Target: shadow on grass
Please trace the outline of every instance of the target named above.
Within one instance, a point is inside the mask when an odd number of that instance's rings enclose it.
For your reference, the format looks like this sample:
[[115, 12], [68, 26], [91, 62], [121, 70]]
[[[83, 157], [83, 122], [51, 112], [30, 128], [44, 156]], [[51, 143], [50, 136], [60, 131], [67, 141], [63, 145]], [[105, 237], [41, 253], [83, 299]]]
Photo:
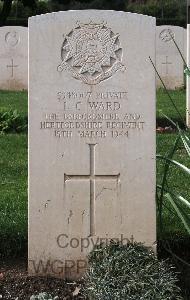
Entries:
[[[174, 266], [175, 266], [176, 270], [178, 273], [179, 282], [179, 286], [180, 286], [185, 300], [189, 300], [190, 298], [190, 237], [181, 238], [179, 237], [175, 239], [159, 240], [158, 241], [158, 255], [159, 259], [169, 259]], [[172, 252], [168, 252], [168, 249], [169, 247], [169, 249]], [[181, 263], [179, 259], [183, 260], [181, 261]]]

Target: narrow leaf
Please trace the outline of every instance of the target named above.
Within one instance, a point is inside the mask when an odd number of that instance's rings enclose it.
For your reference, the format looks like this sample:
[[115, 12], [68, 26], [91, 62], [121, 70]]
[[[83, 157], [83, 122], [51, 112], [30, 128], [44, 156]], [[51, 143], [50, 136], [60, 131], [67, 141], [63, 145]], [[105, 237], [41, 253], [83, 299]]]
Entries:
[[159, 155], [155, 156], [159, 159], [162, 159], [169, 162], [174, 165], [178, 167], [188, 174], [189, 176], [190, 174], [190, 169], [182, 164], [174, 160], [168, 158], [161, 155]]
[[185, 121], [183, 117], [178, 109], [178, 108], [172, 98], [166, 86], [155, 65], [150, 56], [149, 57], [150, 61], [152, 65], [155, 70], [155, 71], [161, 82], [163, 86], [165, 91], [169, 98], [173, 106], [178, 114], [178, 115], [185, 127], [187, 127]]
[[187, 66], [184, 71], [184, 74], [188, 76], [190, 76], [190, 70]]
[[190, 141], [189, 137], [185, 134], [184, 133], [179, 127], [177, 124], [177, 126], [178, 130], [183, 143], [186, 150], [189, 156], [190, 156]]
[[161, 114], [168, 120], [176, 127], [177, 127], [177, 124], [170, 118], [166, 115], [160, 110], [159, 111], [160, 115]]
[[[168, 189], [163, 190], [167, 193], [171, 194], [172, 196], [176, 198], [180, 201], [187, 206], [188, 206], [189, 210], [190, 208], [190, 202], [187, 200], [182, 196], [178, 194], [176, 194], [172, 192]], [[162, 187], [161, 185], [157, 185], [157, 189], [160, 189], [161, 191]]]
[[190, 234], [190, 217], [189, 220], [186, 220], [186, 218], [183, 213], [183, 212], [180, 207], [176, 202], [172, 196], [170, 196], [172, 195], [168, 193], [166, 194], [165, 195], [165, 196], [169, 201], [175, 210], [178, 216], [181, 220], [189, 234]]

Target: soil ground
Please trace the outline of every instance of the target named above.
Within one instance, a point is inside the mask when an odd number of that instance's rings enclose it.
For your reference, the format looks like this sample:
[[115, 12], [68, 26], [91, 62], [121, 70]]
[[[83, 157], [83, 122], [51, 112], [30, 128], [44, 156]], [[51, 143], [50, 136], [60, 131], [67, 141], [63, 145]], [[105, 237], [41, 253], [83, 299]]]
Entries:
[[17, 260], [6, 262], [8, 261], [1, 262], [0, 271], [0, 299], [5, 300], [29, 300], [32, 295], [38, 294], [42, 292], [46, 292], [54, 296], [58, 296], [60, 300], [68, 300], [75, 299], [79, 300], [85, 299], [80, 293], [81, 284], [78, 282], [67, 282], [60, 279], [53, 278], [49, 277], [34, 277], [28, 276], [27, 271], [26, 259], [24, 260]]

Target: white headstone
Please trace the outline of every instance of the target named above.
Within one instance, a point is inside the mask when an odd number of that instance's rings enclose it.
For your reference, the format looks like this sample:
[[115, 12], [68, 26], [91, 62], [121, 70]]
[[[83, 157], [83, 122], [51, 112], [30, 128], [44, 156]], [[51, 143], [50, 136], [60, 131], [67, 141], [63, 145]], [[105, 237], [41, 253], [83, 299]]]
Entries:
[[[187, 127], [189, 127], [190, 129], [190, 76], [186, 76], [186, 123]], [[188, 24], [187, 27], [187, 65], [190, 70], [190, 24]]]
[[[93, 244], [116, 238], [125, 242], [135, 240], [152, 246], [156, 239], [155, 194], [155, 73], [148, 56], [155, 62], [155, 18], [130, 13], [107, 11], [88, 10], [55, 13], [32, 17], [29, 21], [29, 112], [29, 218], [29, 274], [52, 274], [75, 279], [83, 274], [87, 255], [93, 249]], [[43, 270], [42, 265], [48, 267]]]
[[184, 29], [184, 58], [187, 63], [187, 29]]
[[28, 28], [24, 27], [4, 26], [6, 27], [0, 27], [0, 85], [0, 89], [11, 90], [22, 90], [27, 89], [28, 85]]
[[[177, 26], [170, 26], [164, 25], [162, 26], [157, 26], [156, 29], [156, 66], [159, 73], [163, 81], [168, 89], [175, 89], [180, 88], [184, 86], [184, 63], [172, 39], [172, 35], [175, 40], [183, 56], [185, 57], [185, 47], [184, 32], [184, 28]], [[157, 87], [162, 87], [162, 83], [157, 76]]]

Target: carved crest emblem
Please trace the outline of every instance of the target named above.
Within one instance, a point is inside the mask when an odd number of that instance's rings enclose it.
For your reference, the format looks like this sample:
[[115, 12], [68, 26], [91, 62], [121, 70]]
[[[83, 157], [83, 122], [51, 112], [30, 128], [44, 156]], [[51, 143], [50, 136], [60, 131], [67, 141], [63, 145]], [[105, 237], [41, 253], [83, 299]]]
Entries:
[[160, 32], [159, 38], [164, 42], [168, 42], [175, 38], [175, 35], [172, 30], [168, 28], [169, 29], [165, 29]]
[[15, 31], [10, 31], [12, 32], [7, 32], [5, 36], [5, 41], [9, 46], [13, 47], [17, 45], [19, 43], [20, 39], [20, 38], [17, 32]]
[[109, 78], [115, 73], [120, 70], [126, 70], [122, 63], [122, 49], [120, 45], [119, 38], [119, 34], [114, 34], [113, 31], [104, 24], [96, 24], [92, 22], [86, 24], [79, 24], [65, 36], [61, 49], [61, 58], [62, 60], [57, 69], [60, 73], [64, 70], [69, 71], [73, 77], [87, 84], [94, 85], [99, 83], [104, 80]]

